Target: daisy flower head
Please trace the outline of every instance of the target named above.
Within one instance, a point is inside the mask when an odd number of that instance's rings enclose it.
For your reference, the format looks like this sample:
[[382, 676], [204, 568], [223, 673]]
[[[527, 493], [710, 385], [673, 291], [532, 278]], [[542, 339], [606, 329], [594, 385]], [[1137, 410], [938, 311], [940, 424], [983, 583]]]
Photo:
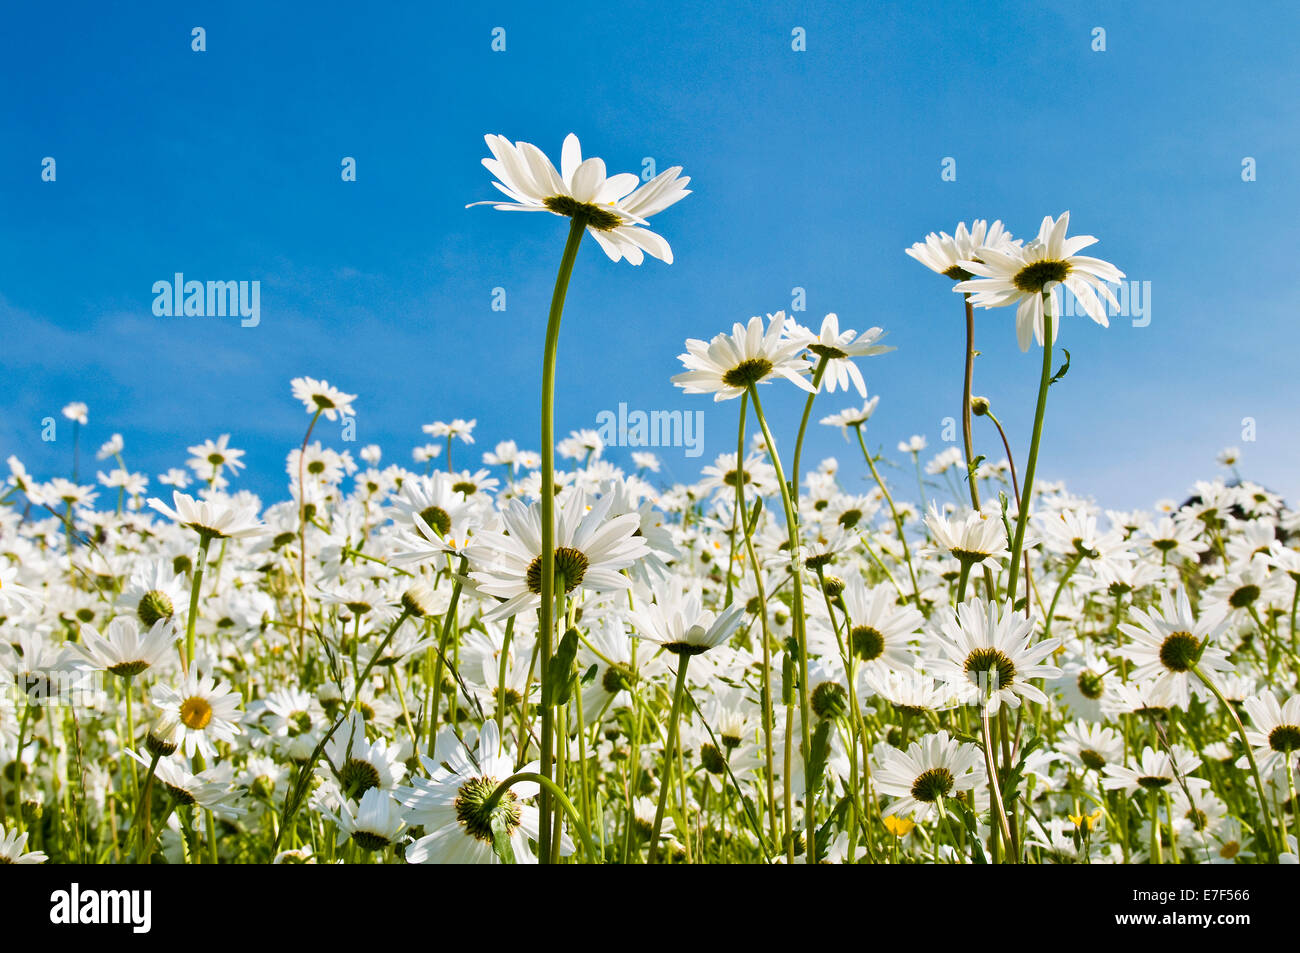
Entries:
[[850, 381], [865, 400], [867, 395], [866, 386], [860, 371], [850, 358], [873, 356], [889, 352], [896, 348], [876, 343], [886, 334], [880, 327], [873, 327], [860, 334], [853, 330], [840, 331], [837, 314], [829, 313], [824, 317], [819, 333], [815, 333], [792, 318], [785, 321], [785, 334], [818, 357], [825, 365], [822, 377], [829, 393], [841, 389], [847, 392]]
[[671, 265], [674, 256], [667, 241], [644, 226], [649, 218], [688, 196], [689, 177], [680, 176], [681, 166], [672, 167], [642, 185], [639, 176], [630, 172], [607, 176], [604, 160], [594, 157], [583, 160], [579, 138], [570, 132], [563, 144], [559, 171], [538, 147], [526, 142], [512, 143], [501, 135], [486, 135], [485, 140], [492, 157], [481, 162], [497, 179], [492, 184], [509, 199], [471, 203], [512, 211], [542, 211], [579, 220], [613, 262], [625, 258], [634, 265], [642, 264], [645, 252]]
[[978, 259], [959, 263], [975, 277], [956, 283], [953, 291], [970, 294], [971, 304], [986, 308], [1017, 304], [1016, 328], [1019, 346], [1023, 352], [1029, 349], [1031, 338], [1043, 344], [1045, 299], [1050, 298], [1051, 315], [1055, 318], [1061, 314], [1057, 289], [1062, 284], [1072, 292], [1087, 314], [1099, 325], [1108, 326], [1106, 311], [1098, 295], [1118, 309], [1118, 302], [1107, 284], [1120, 281], [1125, 275], [1114, 266], [1102, 260], [1076, 254], [1081, 250], [1096, 243], [1097, 239], [1088, 235], [1066, 237], [1070, 216], [1068, 210], [1058, 218], [1044, 217], [1037, 238], [1022, 247], [979, 248]]
[[25, 847], [29, 836], [28, 832], [20, 832], [16, 830], [8, 830], [0, 825], [0, 865], [32, 865], [44, 863], [49, 858], [41, 851], [26, 852]]
[[887, 816], [911, 816], [917, 822], [924, 822], [942, 799], [974, 788], [981, 776], [977, 770], [982, 758], [979, 747], [950, 737], [947, 731], [942, 730], [911, 743], [906, 752], [886, 745], [879, 748], [873, 774], [880, 792], [896, 799], [885, 810]]
[[686, 352], [678, 356], [688, 370], [672, 377], [673, 383], [689, 394], [713, 394], [715, 402], [734, 398], [746, 393], [748, 388], [776, 376], [783, 377], [811, 394], [817, 391], [804, 375], [810, 368], [808, 361], [799, 355], [803, 348], [799, 341], [790, 339], [784, 334], [785, 312], [770, 315], [766, 331], [762, 316], [752, 316], [747, 325], [736, 322], [731, 332], [721, 332], [708, 342], [691, 338], [685, 342]]
[[192, 455], [186, 464], [201, 478], [205, 480], [216, 476], [223, 468], [235, 473], [247, 466], [242, 459], [246, 451], [229, 446], [230, 434], [222, 434], [216, 441], [208, 439], [199, 444], [188, 448], [188, 452]]
[[155, 685], [151, 694], [154, 704], [164, 712], [175, 716], [178, 723], [177, 745], [191, 758], [197, 751], [209, 759], [216, 754], [215, 742], [220, 741], [231, 742], [241, 730], [237, 723], [239, 719], [240, 694], [210, 676], [195, 671], [186, 676], [179, 689], [163, 684]]
[[121, 454], [124, 447], [124, 440], [121, 434], [115, 432], [109, 440], [102, 444], [97, 453], [96, 458], [102, 461]]
[[293, 397], [303, 402], [307, 412], [314, 415], [319, 414], [331, 421], [337, 420], [340, 414], [346, 417], [354, 417], [356, 413], [352, 403], [358, 395], [345, 393], [331, 386], [325, 381], [307, 377], [298, 377], [291, 381]]
[[[555, 508], [554, 558], [556, 579], [563, 579], [565, 593], [581, 588], [597, 592], [621, 591], [630, 587], [630, 580], [620, 572], [648, 554], [648, 545], [639, 532], [640, 518], [635, 512], [609, 518], [613, 496], [607, 495], [589, 505], [587, 493], [571, 488], [558, 497]], [[472, 567], [470, 574], [480, 593], [506, 600], [482, 616], [489, 622], [540, 605], [541, 579], [541, 503], [527, 506], [517, 499], [510, 499], [501, 512], [503, 532], [481, 532], [475, 535], [467, 553]]]
[[194, 530], [203, 536], [215, 539], [256, 537], [264, 533], [265, 527], [258, 517], [256, 504], [226, 497], [224, 502], [214, 499], [196, 500], [187, 494], [174, 490], [172, 507], [168, 506], [155, 496], [148, 499], [149, 506], [181, 525]]
[[[159, 759], [154, 769], [155, 777], [169, 797], [179, 806], [196, 806], [212, 811], [216, 816], [229, 819], [238, 816], [245, 811], [237, 803], [242, 796], [241, 790], [232, 786], [232, 772], [229, 765], [220, 765], [196, 774], [190, 773], [179, 760], [168, 756]], [[127, 751], [128, 755], [148, 768], [152, 761], [135, 751]]]
[[[493, 801], [493, 795], [502, 781], [516, 773], [514, 753], [503, 748], [496, 722], [488, 720], [480, 731], [476, 753], [458, 744], [446, 751], [441, 764], [422, 758], [430, 778], [414, 778], [411, 788], [398, 788], [398, 795], [412, 824], [422, 826], [426, 833], [405, 850], [408, 863], [455, 863], [490, 864], [502, 862], [494, 847], [499, 834], [508, 840], [516, 863], [536, 863], [527, 841], [539, 837], [537, 807], [524, 803], [539, 794], [540, 786], [532, 781], [519, 781]], [[562, 833], [560, 853], [573, 853], [573, 843]], [[518, 768], [518, 772], [536, 772], [538, 765], [536, 761]]]
[[477, 423], [476, 419], [466, 420], [458, 418], [450, 422], [438, 421], [422, 426], [422, 431], [427, 434], [436, 438], [447, 438], [454, 437], [469, 445], [475, 443], [472, 433]]
[[170, 619], [158, 619], [141, 639], [136, 620], [126, 616], [118, 616], [109, 623], [104, 635], [88, 624], [80, 625], [81, 644], [78, 648], [93, 667], [123, 678], [131, 678], [144, 672], [167, 656], [180, 635]]
[[67, 419], [83, 426], [87, 425], [88, 421], [88, 406], [83, 402], [71, 402], [62, 409], [62, 414]]
[[395, 843], [405, 824], [400, 806], [389, 792], [377, 787], [367, 789], [354, 811], [351, 801], [346, 801], [341, 804], [337, 818], [339, 833], [338, 843], [342, 844], [350, 839], [360, 848], [368, 853], [385, 850]]
[[[1246, 737], [1255, 753], [1260, 770], [1266, 774], [1272, 772], [1279, 762], [1300, 753], [1300, 694], [1293, 695], [1281, 704], [1272, 690], [1265, 690], [1261, 694], [1245, 699], [1243, 706], [1251, 718], [1252, 728], [1246, 731]], [[1236, 766], [1244, 769], [1250, 765], [1244, 754]]]
[[918, 242], [905, 249], [905, 253], [933, 271], [957, 281], [967, 280], [973, 276], [960, 263], [968, 261], [978, 261], [980, 249], [987, 247], [996, 250], [1010, 249], [1022, 243], [1018, 239], [1014, 241], [999, 219], [990, 225], [984, 219], [974, 220], [969, 229], [965, 222], [959, 223], [953, 236], [945, 232], [928, 234], [923, 242]]
[[848, 652], [864, 663], [879, 663], [898, 670], [912, 669], [915, 659], [913, 642], [925, 618], [915, 607], [897, 604], [897, 591], [889, 584], [882, 584], [869, 588], [859, 574], [848, 577], [840, 598], [850, 626], [847, 641]]
[[821, 418], [820, 423], [827, 426], [837, 426], [841, 428], [843, 435], [847, 440], [849, 429], [860, 427], [868, 421], [874, 412], [879, 402], [879, 394], [866, 400], [861, 408], [851, 407], [837, 413]]
[[1187, 776], [1201, 765], [1200, 759], [1191, 752], [1178, 746], [1172, 747], [1172, 753], [1147, 746], [1142, 752], [1134, 768], [1116, 763], [1108, 764], [1103, 768], [1102, 787], [1106, 790], [1122, 790], [1133, 793], [1143, 790], [1150, 791], [1163, 789], [1177, 782], [1185, 783], [1189, 789], [1200, 789], [1210, 786], [1207, 780]]
[[1048, 698], [1031, 680], [1058, 677], [1059, 668], [1041, 663], [1060, 645], [1056, 637], [1034, 643], [1035, 620], [1016, 613], [1010, 606], [1000, 610], [997, 604], [978, 598], [961, 603], [955, 612], [946, 608], [932, 636], [932, 646], [939, 657], [929, 667], [937, 679], [948, 682], [968, 702], [988, 705], [990, 712], [996, 712], [1003, 703], [1015, 709], [1023, 700], [1043, 704]]
[[1125, 622], [1118, 627], [1131, 641], [1117, 650], [1120, 655], [1135, 664], [1129, 675], [1136, 681], [1152, 680], [1157, 691], [1166, 696], [1172, 705], [1186, 710], [1190, 700], [1190, 677], [1195, 667], [1216, 673], [1232, 669], [1224, 652], [1214, 645], [1227, 627], [1221, 616], [1203, 612], [1198, 619], [1194, 616], [1185, 590], [1179, 589], [1176, 595], [1162, 592], [1160, 609], [1146, 610], [1133, 606], [1131, 613], [1137, 624]]
[[673, 654], [690, 656], [700, 654], [729, 640], [736, 632], [745, 612], [745, 605], [728, 606], [716, 615], [702, 608], [701, 596], [698, 591], [683, 591], [675, 585], [656, 595], [656, 600], [631, 613], [630, 617], [634, 627], [632, 635], [658, 644]]
[[949, 554], [966, 565], [973, 566], [989, 561], [997, 563], [1009, 556], [1007, 533], [1001, 518], [1001, 507], [996, 501], [989, 501], [980, 510], [970, 512], [963, 517], [950, 519], [939, 511], [934, 502], [930, 503], [925, 522], [935, 540], [937, 552]]

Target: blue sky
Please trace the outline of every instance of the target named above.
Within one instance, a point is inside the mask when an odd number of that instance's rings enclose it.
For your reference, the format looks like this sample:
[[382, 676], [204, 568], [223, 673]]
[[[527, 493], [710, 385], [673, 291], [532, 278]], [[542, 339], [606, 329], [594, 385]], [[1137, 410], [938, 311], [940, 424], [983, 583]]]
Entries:
[[[53, 16], [31, 5], [8, 12], [0, 40], [0, 375], [0, 456], [16, 452], [39, 477], [68, 474], [70, 432], [42, 443], [41, 420], [74, 399], [91, 405], [84, 448], [123, 433], [128, 467], [151, 475], [183, 463], [186, 446], [228, 432], [250, 467], [235, 483], [275, 500], [285, 495], [284, 455], [300, 441], [308, 418], [289, 394], [290, 377], [310, 374], [359, 395], [355, 445], [325, 424], [317, 434], [338, 448], [380, 443], [387, 462], [408, 463], [424, 422], [476, 416], [478, 445], [456, 451], [466, 464], [507, 436], [536, 449], [541, 337], [566, 223], [551, 216], [512, 216], [464, 204], [493, 197], [482, 138], [489, 131], [536, 143], [556, 159], [568, 131], [617, 171], [682, 164], [696, 192], [654, 221], [676, 253], [674, 265], [611, 263], [588, 239], [576, 265], [561, 342], [557, 432], [593, 426], [602, 408], [704, 410], [705, 457], [662, 450], [667, 474], [685, 480], [734, 442], [736, 404], [686, 396], [670, 384], [685, 337], [708, 337], [751, 315], [790, 307], [792, 288], [805, 288], [809, 324], [834, 310], [845, 327], [883, 326], [899, 350], [863, 363], [869, 389], [883, 398], [868, 439], [887, 448], [916, 432], [941, 449], [941, 421], [960, 406], [961, 307], [949, 284], [902, 254], [909, 243], [973, 217], [1002, 218], [1020, 237], [1034, 233], [1042, 216], [1072, 210], [1072, 230], [1100, 237], [1093, 251], [1151, 288], [1149, 326], [1069, 319], [1060, 342], [1074, 354], [1070, 375], [1051, 391], [1040, 478], [1063, 479], [1108, 507], [1141, 507], [1215, 474], [1218, 449], [1242, 447], [1242, 472], [1293, 498], [1300, 494], [1295, 265], [1300, 197], [1300, 62], [1293, 53], [1300, 12], [1288, 4], [1159, 4], [839, 3], [497, 5], [473, 13], [418, 3], [369, 6], [320, 1], [309, 14], [252, 2], [81, 4]], [[977, 312], [976, 392], [990, 396], [1023, 462], [1037, 378], [1037, 353], [1019, 353], [1009, 310]], [[235, 318], [154, 317], [152, 284], [178, 272], [195, 279], [261, 281], [261, 324], [244, 329]], [[860, 487], [856, 450], [827, 428], [815, 428], [805, 460], [839, 455], [849, 487]], [[779, 438], [791, 443], [802, 401], [792, 386], [771, 386], [764, 398]], [[819, 397], [817, 417], [853, 403], [837, 394]], [[357, 182], [340, 181], [341, 157], [357, 158]], [[992, 432], [976, 429], [977, 451], [995, 455]], [[190, 50], [193, 26], [205, 27], [207, 52]], [[41, 182], [43, 157], [56, 158], [57, 181]], [[943, 157], [956, 159], [957, 181], [940, 180]], [[506, 52], [491, 51], [492, 28], [506, 29]], [[506, 288], [507, 311], [491, 310], [493, 288]], [[1256, 159], [1257, 181], [1241, 181], [1246, 156]], [[791, 50], [793, 28], [806, 30], [806, 51]], [[1091, 50], [1096, 26], [1106, 29], [1106, 52]], [[1256, 441], [1242, 441], [1245, 417], [1255, 419]]]

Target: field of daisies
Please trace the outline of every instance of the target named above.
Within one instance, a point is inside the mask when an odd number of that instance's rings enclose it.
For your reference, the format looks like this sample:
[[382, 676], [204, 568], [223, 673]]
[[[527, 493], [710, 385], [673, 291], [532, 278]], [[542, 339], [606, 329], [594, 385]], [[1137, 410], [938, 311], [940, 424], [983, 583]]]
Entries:
[[[686, 340], [675, 385], [734, 414], [735, 445], [687, 485], [662, 486], [652, 454], [633, 454], [635, 473], [612, 466], [596, 433], [554, 434], [553, 404], [564, 301], [575, 259], [588, 235], [613, 262], [673, 261], [670, 246], [647, 222], [690, 194], [679, 167], [644, 182], [564, 142], [558, 167], [535, 145], [487, 136], [494, 209], [550, 213], [537, 220], [501, 215], [503, 229], [555, 224], [557, 275], [550, 314], [534, 323], [542, 380], [536, 427], [478, 457], [473, 421], [432, 422], [411, 467], [388, 463], [380, 446], [341, 450], [340, 429], [366, 400], [319, 379], [297, 377], [284, 395], [304, 407], [302, 439], [286, 450], [287, 498], [267, 503], [239, 487], [244, 452], [216, 434], [154, 479], [129, 469], [129, 446], [117, 434], [99, 449], [96, 481], [74, 469], [39, 480], [11, 455], [0, 521], [0, 863], [627, 863], [1188, 864], [1297, 863], [1299, 514], [1267, 489], [1244, 480], [1204, 482], [1146, 512], [1114, 512], [1036, 478], [1053, 387], [1069, 370], [1055, 337], [1066, 298], [1102, 326], [1120, 269], [1084, 253], [1097, 239], [1069, 234], [1069, 213], [1047, 218], [1028, 239], [985, 220], [928, 235], [898, 267], [929, 267], [967, 341], [960, 406], [961, 444], [932, 454], [921, 437], [900, 445], [890, 468], [873, 447], [865, 370], [891, 352], [881, 328], [843, 329], [834, 313], [810, 327], [782, 313], [751, 317], [707, 339]], [[1037, 394], [1031, 433], [1004, 433], [995, 385], [974, 386], [975, 334], [1010, 334], [1010, 315]], [[810, 465], [801, 452], [810, 426], [841, 429], [852, 453]], [[803, 407], [798, 432], [772, 433], [764, 407]], [[94, 410], [74, 403], [63, 411], [84, 443]]]

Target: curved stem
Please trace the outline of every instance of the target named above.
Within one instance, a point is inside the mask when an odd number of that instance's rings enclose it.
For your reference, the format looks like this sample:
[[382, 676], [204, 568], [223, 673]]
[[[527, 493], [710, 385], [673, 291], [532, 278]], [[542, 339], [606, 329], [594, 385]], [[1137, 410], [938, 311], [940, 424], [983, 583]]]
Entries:
[[792, 464], [792, 475], [793, 482], [792, 493], [797, 499], [801, 476], [800, 467], [801, 453], [806, 431], [813, 405], [819, 389], [829, 358], [822, 356], [814, 371], [812, 383], [815, 390], [807, 396], [805, 405], [797, 435]]
[[[658, 843], [671, 782], [673, 750], [677, 740], [679, 715], [685, 691], [686, 677], [690, 656], [684, 653], [679, 658], [677, 674], [672, 706], [664, 749], [664, 765], [660, 785], [659, 797], [648, 850], [648, 864], [654, 865], [657, 859]], [[688, 832], [683, 831], [683, 836], [688, 836]]]
[[1029, 512], [1033, 498], [1033, 487], [1043, 426], [1048, 388], [1050, 384], [1053, 343], [1053, 317], [1050, 311], [1050, 294], [1044, 294], [1044, 335], [1042, 367], [1029, 454], [1026, 466], [1024, 489], [1021, 499], [1011, 553], [1007, 594], [1014, 606], [1019, 572], [1019, 561], [1022, 550]]
[[736, 489], [731, 533], [725, 597], [724, 604], [731, 605], [733, 590], [732, 573], [734, 566], [738, 534], [744, 508], [744, 448], [746, 415], [748, 396], [747, 392], [741, 395], [738, 430], [735, 478]]
[[489, 815], [506, 791], [515, 784], [524, 781], [535, 783], [558, 801], [568, 817], [581, 842], [588, 857], [594, 862], [598, 862], [599, 856], [595, 849], [589, 833], [568, 797], [551, 779], [534, 772], [518, 772], [508, 777], [497, 786], [484, 803], [483, 811]]
[[1235, 710], [1227, 700], [1215, 683], [1208, 678], [1198, 665], [1194, 665], [1191, 670], [1215, 696], [1221, 706], [1229, 715], [1245, 750], [1260, 801], [1261, 809], [1267, 822], [1268, 842], [1276, 863], [1278, 853], [1273, 834], [1274, 823], [1252, 747], [1246, 736], [1244, 727]]
[[208, 532], [200, 531], [200, 543], [197, 562], [194, 567], [186, 629], [186, 647], [184, 665], [187, 674], [193, 665], [195, 650], [195, 629], [198, 612], [198, 604], [204, 569], [210, 544], [213, 537]]
[[762, 408], [756, 384], [750, 384], [748, 389], [779, 481], [787, 525], [793, 585], [792, 621], [798, 649], [801, 728], [805, 774], [805, 833], [808, 844], [808, 863], [816, 864], [814, 843], [817, 793], [812, 783], [811, 708], [809, 695], [806, 628], [802, 581], [803, 569], [800, 553], [800, 532], [796, 506]]
[[910, 557], [910, 552], [903, 529], [903, 522], [897, 510], [892, 497], [877, 470], [871, 456], [866, 447], [861, 424], [857, 424], [855, 428], [861, 450], [874, 479], [880, 488], [892, 515], [900, 540], [912, 584], [912, 598], [919, 608], [921, 604], [919, 585]]
[[[559, 332], [567, 289], [581, 241], [585, 232], [586, 220], [581, 217], [573, 217], [555, 284], [546, 333], [543, 362], [541, 406], [542, 481], [541, 498], [541, 560], [539, 646], [540, 675], [543, 682], [543, 697], [547, 697], [549, 673], [553, 639], [554, 574], [554, 502], [555, 490], [554, 467], [554, 391]], [[552, 777], [553, 721], [554, 715], [550, 705], [544, 705], [542, 712], [540, 774], [549, 781]], [[545, 864], [550, 856], [550, 788], [544, 784], [540, 797], [539, 858]]]

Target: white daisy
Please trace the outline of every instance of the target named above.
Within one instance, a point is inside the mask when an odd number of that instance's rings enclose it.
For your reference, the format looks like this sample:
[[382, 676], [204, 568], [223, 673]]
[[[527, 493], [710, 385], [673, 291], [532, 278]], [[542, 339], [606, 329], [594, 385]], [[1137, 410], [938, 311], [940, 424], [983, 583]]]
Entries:
[[291, 384], [293, 396], [302, 402], [309, 414], [320, 414], [330, 421], [336, 420], [340, 414], [347, 417], [353, 417], [356, 413], [352, 403], [358, 395], [345, 393], [331, 386], [325, 381], [307, 377], [300, 377], [292, 379]]
[[78, 648], [94, 668], [107, 671], [119, 677], [130, 678], [140, 674], [168, 656], [181, 635], [169, 619], [159, 619], [141, 639], [136, 620], [123, 616], [113, 618], [103, 636], [91, 625], [83, 624], [80, 629], [82, 643]]
[[1022, 699], [1045, 704], [1047, 697], [1031, 680], [1057, 677], [1060, 669], [1040, 663], [1060, 644], [1056, 637], [1033, 643], [1035, 621], [1007, 608], [1000, 610], [995, 603], [977, 599], [959, 604], [956, 613], [946, 608], [934, 632], [932, 643], [939, 657], [926, 667], [937, 677], [947, 682], [969, 702], [983, 704], [986, 700], [991, 712], [996, 712], [1002, 703], [1018, 708]]
[[818, 334], [789, 317], [785, 323], [785, 335], [827, 362], [821, 378], [830, 393], [842, 388], [846, 393], [851, 382], [862, 397], [867, 398], [866, 386], [860, 371], [850, 358], [879, 355], [894, 350], [894, 347], [876, 344], [886, 334], [880, 327], [873, 327], [861, 334], [852, 330], [840, 331], [837, 314], [829, 313], [823, 320]]
[[872, 775], [881, 794], [896, 798], [886, 809], [885, 815], [912, 816], [918, 822], [926, 821], [940, 800], [974, 788], [982, 777], [977, 770], [983, 761], [979, 746], [952, 739], [946, 731], [938, 731], [910, 744], [906, 752], [886, 745], [879, 746], [873, 755]]
[[688, 196], [689, 177], [680, 177], [681, 167], [672, 167], [641, 186], [639, 176], [626, 172], [607, 177], [604, 161], [595, 157], [583, 160], [578, 136], [570, 133], [564, 141], [561, 159], [562, 176], [538, 147], [526, 142], [513, 143], [498, 134], [484, 137], [493, 158], [482, 159], [483, 165], [498, 179], [492, 184], [509, 198], [509, 202], [494, 201], [473, 203], [511, 211], [547, 211], [560, 216], [583, 219], [587, 230], [613, 262], [625, 258], [634, 265], [642, 264], [645, 252], [669, 264], [674, 258], [666, 240], [644, 227], [649, 218]]
[[[960, 266], [976, 277], [954, 285], [954, 292], [970, 294], [971, 304], [986, 308], [1017, 304], [1017, 336], [1021, 351], [1028, 350], [1032, 336], [1042, 345], [1044, 332], [1044, 295], [1050, 296], [1053, 318], [1061, 316], [1057, 286], [1063, 284], [1073, 293], [1088, 315], [1099, 325], [1108, 326], [1106, 311], [1097, 294], [1118, 309], [1118, 302], [1107, 284], [1121, 280], [1125, 275], [1106, 261], [1076, 254], [1081, 250], [1097, 242], [1093, 236], [1065, 237], [1070, 217], [1068, 210], [1055, 220], [1048, 216], [1043, 219], [1037, 238], [1022, 247], [979, 248], [977, 260], [961, 261]], [[1059, 337], [1059, 322], [1053, 338]]]
[[714, 394], [714, 401], [732, 399], [746, 392], [749, 386], [779, 375], [812, 394], [817, 391], [804, 375], [810, 368], [808, 361], [798, 355], [803, 348], [799, 341], [791, 340], [784, 335], [785, 315], [783, 311], [772, 315], [765, 332], [761, 316], [753, 316], [746, 326], [735, 322], [731, 333], [719, 333], [708, 342], [691, 338], [685, 342], [686, 352], [678, 356], [688, 371], [672, 376], [672, 382], [689, 394]]

